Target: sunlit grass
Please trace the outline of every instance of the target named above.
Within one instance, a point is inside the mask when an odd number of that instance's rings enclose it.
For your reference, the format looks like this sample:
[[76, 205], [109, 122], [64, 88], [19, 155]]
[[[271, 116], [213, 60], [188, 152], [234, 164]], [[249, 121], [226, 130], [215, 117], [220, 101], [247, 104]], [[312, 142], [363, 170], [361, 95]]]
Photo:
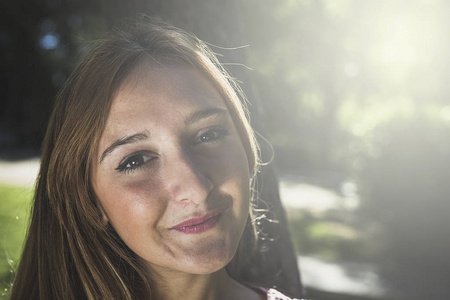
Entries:
[[21, 252], [28, 222], [28, 215], [33, 192], [32, 188], [24, 187], [16, 187], [0, 185], [0, 283], [1, 291], [0, 296], [4, 297], [7, 293], [12, 278], [13, 270], [17, 265]]

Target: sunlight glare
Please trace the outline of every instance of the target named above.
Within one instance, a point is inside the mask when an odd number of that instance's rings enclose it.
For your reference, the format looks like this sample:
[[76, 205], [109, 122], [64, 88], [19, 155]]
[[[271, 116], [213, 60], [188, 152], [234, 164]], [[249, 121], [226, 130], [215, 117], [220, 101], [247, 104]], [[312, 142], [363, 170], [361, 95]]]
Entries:
[[412, 29], [412, 24], [405, 18], [398, 18], [391, 24], [392, 28], [388, 31], [384, 40], [381, 46], [381, 55], [384, 62], [390, 64], [394, 63], [395, 64], [401, 63], [407, 65], [412, 65], [416, 62], [416, 58], [417, 54], [416, 52], [415, 35]]

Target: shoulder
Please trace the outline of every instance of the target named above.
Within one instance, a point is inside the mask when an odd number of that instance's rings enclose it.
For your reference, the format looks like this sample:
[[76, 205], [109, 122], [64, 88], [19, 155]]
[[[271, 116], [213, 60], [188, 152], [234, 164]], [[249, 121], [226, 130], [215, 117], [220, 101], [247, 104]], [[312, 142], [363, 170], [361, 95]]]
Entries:
[[259, 287], [253, 288], [261, 293], [263, 293], [268, 297], [265, 299], [270, 300], [306, 300], [308, 299], [303, 299], [291, 298], [283, 294], [275, 289], [271, 288], [272, 289], [267, 289]]

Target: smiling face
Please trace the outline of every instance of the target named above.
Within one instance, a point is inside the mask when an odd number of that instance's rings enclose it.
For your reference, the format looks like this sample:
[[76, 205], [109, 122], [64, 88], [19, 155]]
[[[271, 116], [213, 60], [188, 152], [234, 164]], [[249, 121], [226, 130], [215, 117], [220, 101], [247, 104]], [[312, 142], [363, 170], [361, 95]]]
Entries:
[[93, 164], [92, 184], [105, 216], [125, 243], [141, 258], [153, 272], [172, 271], [194, 274], [209, 274], [226, 266], [235, 253], [248, 217], [249, 205], [249, 167], [244, 148], [226, 105], [220, 94], [200, 73], [192, 68], [172, 65], [163, 66], [147, 61], [138, 66], [122, 84], [113, 102], [98, 148], [98, 161]]

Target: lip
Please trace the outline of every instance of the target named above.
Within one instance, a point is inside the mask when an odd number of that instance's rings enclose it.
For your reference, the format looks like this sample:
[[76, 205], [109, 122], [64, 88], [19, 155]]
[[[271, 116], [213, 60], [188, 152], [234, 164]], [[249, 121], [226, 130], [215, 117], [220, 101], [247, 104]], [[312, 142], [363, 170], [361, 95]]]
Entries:
[[169, 229], [171, 229], [187, 234], [197, 234], [202, 233], [214, 227], [219, 221], [222, 215], [222, 211], [215, 211], [198, 218], [193, 218], [182, 222]]

